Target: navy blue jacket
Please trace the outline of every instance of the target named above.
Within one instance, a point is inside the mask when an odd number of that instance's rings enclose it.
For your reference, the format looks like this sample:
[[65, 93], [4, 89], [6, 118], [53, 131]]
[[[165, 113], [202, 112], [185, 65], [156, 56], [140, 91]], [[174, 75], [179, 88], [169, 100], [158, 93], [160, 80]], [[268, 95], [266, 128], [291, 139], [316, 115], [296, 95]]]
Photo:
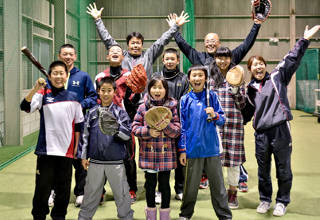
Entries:
[[118, 106], [112, 103], [109, 108], [115, 118], [116, 118], [119, 125], [119, 132], [114, 136], [105, 135], [101, 131], [99, 127], [98, 110], [101, 106], [97, 105], [89, 110], [86, 116], [84, 129], [83, 136], [83, 142], [81, 158], [86, 159], [90, 158], [91, 162], [98, 161], [109, 161], [113, 162], [117, 161], [121, 161], [127, 158], [127, 154], [126, 143], [131, 137], [131, 122], [129, 117], [125, 110]]
[[[293, 117], [291, 113], [287, 93], [287, 86], [298, 67], [303, 56], [310, 42], [308, 40], [301, 38], [296, 44], [294, 48], [290, 51], [270, 74], [266, 73], [264, 79], [260, 81], [253, 79], [248, 85], [246, 106], [243, 112], [245, 112], [244, 117], [245, 122], [249, 122], [254, 114], [253, 126], [255, 130], [262, 131], [284, 123], [286, 121], [290, 121]], [[253, 86], [254, 83], [259, 84], [259, 89]]]

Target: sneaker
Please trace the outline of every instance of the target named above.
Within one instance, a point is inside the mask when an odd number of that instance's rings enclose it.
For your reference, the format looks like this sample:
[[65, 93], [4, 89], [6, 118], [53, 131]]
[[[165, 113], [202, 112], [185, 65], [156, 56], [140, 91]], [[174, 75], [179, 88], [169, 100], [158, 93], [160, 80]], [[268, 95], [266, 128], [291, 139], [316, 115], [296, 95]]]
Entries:
[[274, 208], [273, 215], [276, 216], [281, 216], [285, 215], [286, 211], [286, 206], [282, 203], [276, 203], [275, 207]]
[[183, 195], [183, 193], [178, 193], [175, 195], [175, 199], [178, 200], [182, 201]]
[[238, 187], [240, 192], [248, 192], [248, 186], [246, 182], [240, 182]]
[[199, 189], [207, 189], [209, 184], [208, 182], [208, 178], [207, 178], [203, 176], [200, 182]]
[[136, 194], [134, 190], [131, 190], [129, 191], [131, 199], [131, 204], [135, 203], [136, 199]]
[[239, 205], [237, 198], [237, 191], [228, 190], [228, 205], [230, 209], [236, 209], [240, 206]]
[[51, 190], [51, 193], [48, 200], [48, 206], [50, 207], [54, 206], [54, 201], [55, 195], [54, 190]]
[[270, 209], [271, 205], [271, 203], [266, 201], [261, 201], [259, 205], [256, 210], [258, 212], [256, 213], [264, 214]]
[[104, 201], [104, 196], [105, 196], [104, 192], [101, 196], [100, 201], [100, 205], [103, 205]]
[[178, 220], [189, 220], [189, 218], [183, 217], [180, 216]]
[[79, 195], [81, 196], [77, 196], [76, 199], [75, 203], [75, 207], [80, 207], [83, 201], [83, 195]]
[[155, 194], [155, 203], [157, 204], [161, 204], [162, 199], [161, 194], [160, 192], [156, 191]]

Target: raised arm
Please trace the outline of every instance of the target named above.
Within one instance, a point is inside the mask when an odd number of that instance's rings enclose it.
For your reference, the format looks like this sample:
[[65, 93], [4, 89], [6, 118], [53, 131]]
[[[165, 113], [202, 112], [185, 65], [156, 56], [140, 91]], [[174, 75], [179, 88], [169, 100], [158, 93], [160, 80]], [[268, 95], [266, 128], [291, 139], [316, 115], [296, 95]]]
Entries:
[[[31, 89], [27, 95], [23, 100], [20, 105], [20, 109], [28, 113], [31, 112], [31, 113], [38, 109], [40, 109], [42, 106], [42, 101], [43, 93], [42, 95], [39, 91], [43, 90], [46, 85], [46, 83], [45, 79], [41, 78], [39, 78], [36, 82], [32, 89]], [[38, 92], [40, 93], [37, 93]]]

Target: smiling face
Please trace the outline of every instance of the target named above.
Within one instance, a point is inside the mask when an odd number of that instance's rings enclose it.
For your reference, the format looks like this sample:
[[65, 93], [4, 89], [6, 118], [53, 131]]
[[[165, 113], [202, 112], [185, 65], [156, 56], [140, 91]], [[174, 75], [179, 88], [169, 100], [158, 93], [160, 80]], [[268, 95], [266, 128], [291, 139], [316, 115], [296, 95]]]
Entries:
[[73, 48], [65, 47], [66, 48], [61, 48], [61, 50], [58, 56], [60, 58], [58, 59], [62, 61], [67, 65], [69, 72], [74, 66], [74, 62], [76, 61], [77, 57], [75, 50]]
[[216, 63], [219, 68], [221, 72], [227, 72], [227, 71], [229, 67], [231, 62], [231, 58], [229, 57], [224, 56], [220, 56], [215, 58]]
[[53, 87], [57, 88], [61, 88], [65, 86], [64, 85], [66, 81], [68, 76], [64, 66], [56, 66], [54, 67], [53, 67], [49, 76], [48, 77]]
[[212, 54], [214, 54], [216, 51], [219, 46], [220, 48], [220, 43], [219, 36], [217, 34], [213, 33], [208, 33], [210, 34], [207, 34], [204, 40], [204, 45], [207, 53]]
[[112, 46], [109, 50], [107, 57], [107, 59], [109, 62], [110, 66], [115, 67], [120, 66], [123, 59], [124, 58], [123, 55], [122, 49], [118, 46]]
[[99, 89], [98, 92], [99, 97], [100, 97], [102, 107], [103, 106], [111, 106], [109, 105], [113, 102], [112, 101], [115, 94], [115, 91], [112, 84], [110, 83], [103, 83]]
[[162, 100], [165, 96], [166, 94], [166, 90], [163, 85], [162, 82], [157, 80], [154, 85], [150, 88], [150, 95], [154, 100], [158, 101]]
[[194, 92], [201, 92], [203, 91], [206, 80], [205, 72], [202, 70], [192, 70], [189, 76], [189, 81], [192, 87]]
[[253, 77], [257, 80], [261, 80], [265, 77], [266, 71], [266, 66], [264, 61], [254, 58], [251, 65], [250, 69], [250, 73], [251, 71]]
[[177, 65], [179, 64], [179, 60], [177, 56], [177, 54], [173, 53], [165, 53], [163, 57], [163, 63], [168, 70], [172, 70], [176, 69]]
[[128, 46], [128, 51], [130, 55], [136, 56], [140, 56], [142, 53], [143, 45], [142, 40], [136, 37], [132, 37], [129, 41]]

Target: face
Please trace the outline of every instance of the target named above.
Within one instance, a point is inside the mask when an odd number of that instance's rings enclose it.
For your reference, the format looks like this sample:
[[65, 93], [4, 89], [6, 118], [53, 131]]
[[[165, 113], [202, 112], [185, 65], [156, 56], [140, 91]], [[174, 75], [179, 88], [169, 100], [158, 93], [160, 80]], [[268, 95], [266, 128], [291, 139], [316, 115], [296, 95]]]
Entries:
[[231, 58], [229, 57], [222, 56], [220, 57], [216, 57], [215, 60], [217, 65], [221, 71], [227, 71], [229, 66], [230, 66], [231, 60]]
[[128, 49], [129, 54], [136, 56], [138, 56], [142, 54], [143, 45], [141, 39], [135, 38], [137, 37], [133, 37], [129, 40]]
[[68, 48], [69, 47], [65, 48], [62, 48], [60, 53], [59, 54], [59, 60], [60, 60], [66, 63], [67, 66], [69, 70], [72, 69], [77, 58], [75, 51], [73, 48]]
[[219, 46], [220, 48], [220, 43], [218, 35], [214, 33], [210, 33], [208, 34], [207, 34], [204, 40], [204, 44], [206, 49], [206, 53], [207, 52], [210, 54], [214, 54], [216, 51]]
[[254, 58], [251, 66], [250, 71], [255, 79], [260, 80], [261, 80], [265, 77], [266, 71], [266, 66], [263, 61], [259, 60]]
[[112, 102], [113, 98], [115, 94], [115, 91], [112, 85], [113, 84], [108, 83], [104, 83], [100, 88], [98, 91], [98, 94], [100, 98], [102, 106], [109, 106]]
[[110, 48], [107, 56], [107, 59], [112, 67], [120, 66], [123, 59], [123, 55], [122, 50], [121, 48], [117, 46], [114, 46]]
[[202, 70], [192, 70], [190, 74], [189, 80], [194, 92], [199, 92], [203, 91], [206, 79], [205, 76], [205, 72]]
[[166, 91], [161, 81], [157, 81], [150, 89], [150, 94], [153, 99], [158, 101], [163, 99], [165, 97]]
[[163, 59], [163, 63], [168, 70], [172, 70], [176, 69], [176, 68], [179, 63], [179, 59], [178, 59], [176, 54], [174, 53], [165, 53]]
[[53, 66], [51, 73], [48, 78], [53, 86], [56, 88], [60, 88], [64, 87], [64, 85], [66, 81], [68, 76], [66, 70], [65, 72], [65, 68], [62, 66], [55, 66], [54, 68]]

